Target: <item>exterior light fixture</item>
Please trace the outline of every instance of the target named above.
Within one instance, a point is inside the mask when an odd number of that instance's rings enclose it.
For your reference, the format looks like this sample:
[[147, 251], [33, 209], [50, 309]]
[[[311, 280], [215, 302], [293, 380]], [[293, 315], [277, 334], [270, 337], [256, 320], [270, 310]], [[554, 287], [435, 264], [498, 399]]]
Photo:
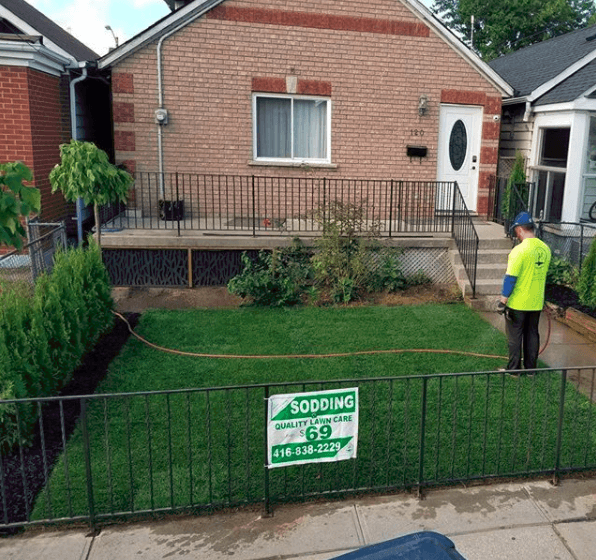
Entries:
[[427, 114], [428, 108], [428, 104], [429, 100], [427, 95], [422, 95], [419, 97], [418, 108], [418, 112], [419, 116], [423, 116]]

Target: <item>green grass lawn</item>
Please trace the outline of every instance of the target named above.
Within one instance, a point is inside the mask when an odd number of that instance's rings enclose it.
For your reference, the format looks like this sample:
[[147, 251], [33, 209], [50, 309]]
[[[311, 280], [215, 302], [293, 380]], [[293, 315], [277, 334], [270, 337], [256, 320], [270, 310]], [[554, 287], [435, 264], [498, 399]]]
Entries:
[[[503, 374], [444, 377], [441, 373], [493, 371], [504, 366], [505, 360], [441, 354], [385, 354], [323, 359], [214, 359], [177, 356], [157, 351], [131, 338], [97, 392], [105, 394], [289, 382], [305, 382], [291, 388], [272, 388], [271, 393], [289, 393], [360, 385], [360, 417], [357, 459], [335, 463], [285, 467], [269, 471], [272, 500], [286, 500], [310, 494], [354, 489], [413, 486], [417, 483], [420, 470], [421, 410], [425, 406], [423, 480], [439, 481], [547, 470], [555, 460], [560, 375], [555, 371], [517, 380]], [[194, 506], [228, 505], [261, 501], [264, 493], [264, 388], [246, 388], [100, 398], [89, 403], [88, 427], [95, 510], [96, 514]], [[249, 355], [320, 354], [378, 349], [415, 348], [451, 349], [506, 356], [506, 338], [463, 304], [391, 307], [149, 311], [142, 316], [137, 332], [155, 344], [187, 352]], [[88, 514], [83, 431], [78, 428], [53, 473], [49, 487], [38, 499], [33, 517], [39, 519]], [[593, 405], [568, 385], [561, 466], [595, 464]], [[335, 379], [386, 378], [372, 382], [333, 383]], [[422, 401], [422, 377], [427, 376], [426, 402]], [[311, 382], [320, 380], [332, 381], [323, 387]]]

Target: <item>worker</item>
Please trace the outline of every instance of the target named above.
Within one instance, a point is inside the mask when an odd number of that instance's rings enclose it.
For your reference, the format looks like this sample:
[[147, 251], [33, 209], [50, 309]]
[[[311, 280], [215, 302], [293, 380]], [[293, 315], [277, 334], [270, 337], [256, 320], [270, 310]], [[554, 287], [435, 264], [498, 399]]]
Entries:
[[551, 252], [548, 246], [535, 236], [535, 224], [528, 212], [522, 212], [516, 216], [509, 231], [521, 242], [509, 253], [507, 270], [504, 279], [499, 306], [505, 317], [509, 351], [509, 360], [506, 370], [522, 370], [522, 353], [523, 355], [523, 367], [527, 370], [536, 369], [540, 345], [539, 330], [539, 318], [544, 305], [546, 279], [551, 257]]

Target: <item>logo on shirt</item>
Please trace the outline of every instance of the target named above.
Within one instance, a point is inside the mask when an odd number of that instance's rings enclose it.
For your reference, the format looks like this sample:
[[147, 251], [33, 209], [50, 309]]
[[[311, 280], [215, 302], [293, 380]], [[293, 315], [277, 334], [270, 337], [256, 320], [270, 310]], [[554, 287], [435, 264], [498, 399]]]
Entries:
[[538, 247], [535, 252], [536, 254], [536, 259], [535, 264], [537, 268], [541, 268], [545, 264], [547, 259], [547, 255], [546, 251], [542, 248]]

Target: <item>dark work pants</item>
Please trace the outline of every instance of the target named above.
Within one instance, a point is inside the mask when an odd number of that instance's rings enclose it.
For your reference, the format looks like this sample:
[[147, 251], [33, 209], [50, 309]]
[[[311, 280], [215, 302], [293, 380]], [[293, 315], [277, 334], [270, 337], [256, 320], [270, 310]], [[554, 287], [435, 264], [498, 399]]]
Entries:
[[536, 369], [540, 345], [539, 332], [539, 322], [541, 311], [521, 311], [507, 308], [505, 312], [506, 326], [506, 331], [508, 339], [509, 351], [509, 361], [507, 367], [508, 370], [517, 370], [522, 369], [522, 354], [524, 369]]

